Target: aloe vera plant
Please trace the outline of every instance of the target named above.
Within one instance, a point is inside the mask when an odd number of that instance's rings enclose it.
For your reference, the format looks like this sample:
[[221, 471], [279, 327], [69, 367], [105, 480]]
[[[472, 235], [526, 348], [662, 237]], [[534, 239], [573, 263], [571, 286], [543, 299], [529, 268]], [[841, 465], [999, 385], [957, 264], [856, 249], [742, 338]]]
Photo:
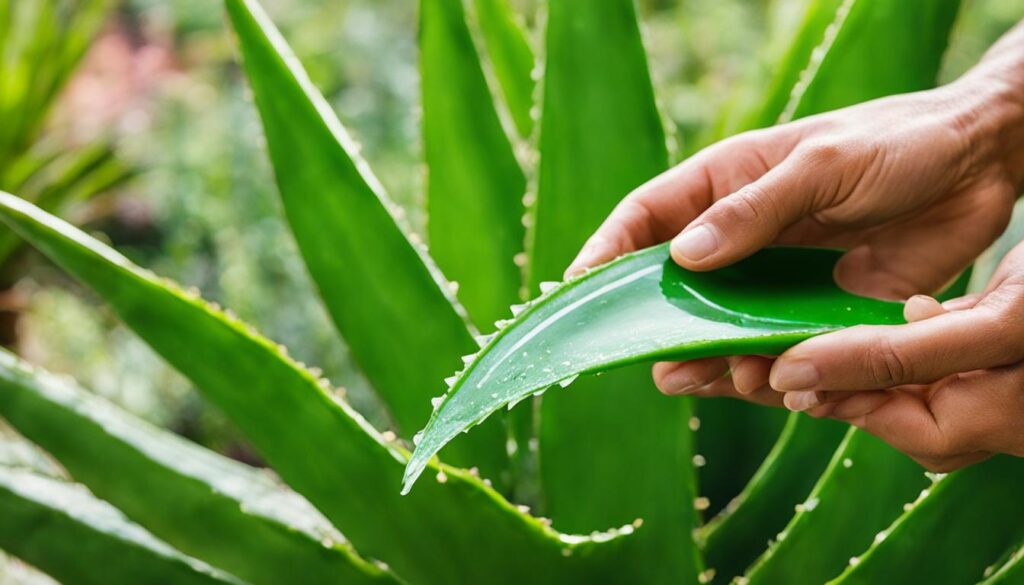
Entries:
[[[899, 323], [902, 305], [849, 295], [833, 283], [834, 250], [772, 248], [718, 273], [689, 273], [671, 262], [665, 245], [630, 254], [566, 283], [553, 283], [574, 251], [624, 193], [667, 166], [672, 155], [656, 104], [633, 0], [549, 1], [541, 43], [534, 46], [507, 0], [421, 0], [420, 37], [429, 248], [411, 233], [349, 135], [255, 0], [225, 0], [263, 128], [286, 219], [329, 314], [396, 423], [386, 432], [371, 427], [326, 380], [228, 312], [139, 267], [109, 247], [26, 200], [0, 193], [0, 220], [109, 304], [122, 320], [236, 424], [278, 476], [252, 469], [137, 420], [77, 386], [0, 352], [0, 417], [63, 465], [56, 477], [0, 461], [0, 547], [68, 583], [280, 583], [296, 576], [313, 583], [708, 583], [880, 582], [1009, 583], [1020, 577], [1021, 516], [1014, 489], [1024, 477], [1022, 462], [1002, 457], [945, 477], [928, 479], [916, 465], [873, 437], [794, 414], [749, 484], [720, 516], [704, 523], [694, 439], [730, 441], [729, 425], [698, 424], [691, 400], [661, 397], [652, 388], [643, 364], [652, 360], [780, 351], [805, 338], [856, 323]], [[933, 84], [958, 2], [938, 0], [912, 6], [903, 0], [812, 0], [767, 96], [721, 128], [748, 128]], [[767, 412], [744, 410], [735, 424], [759, 425]], [[899, 38], [884, 60], [877, 59], [879, 40]]]

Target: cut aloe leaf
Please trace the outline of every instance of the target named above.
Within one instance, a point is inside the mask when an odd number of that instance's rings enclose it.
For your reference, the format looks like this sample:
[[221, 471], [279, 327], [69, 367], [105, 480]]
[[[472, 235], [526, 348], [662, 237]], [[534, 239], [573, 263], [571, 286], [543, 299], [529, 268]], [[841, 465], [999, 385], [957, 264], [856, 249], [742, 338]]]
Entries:
[[277, 585], [302, 573], [304, 582], [314, 584], [394, 584], [399, 582], [380, 567], [358, 557], [333, 526], [305, 500], [262, 471], [231, 460], [142, 421], [71, 382], [32, 367], [7, 352], [0, 349], [0, 414], [26, 437], [45, 449], [95, 494], [114, 505], [145, 528], [183, 552], [225, 570], [253, 584]]
[[489, 413], [558, 384], [567, 385], [577, 376], [644, 361], [691, 359], [724, 355], [777, 354], [803, 339], [856, 324], [890, 324], [902, 322], [902, 304], [856, 296], [839, 288], [831, 277], [839, 251], [804, 248], [770, 248], [723, 270], [704, 273], [687, 272], [670, 260], [667, 243], [623, 257], [555, 289], [534, 302], [506, 327], [459, 373], [425, 429], [407, 469], [404, 486], [408, 490], [431, 457], [453, 437], [485, 419]]
[[1024, 506], [1019, 505], [1020, 487], [1024, 482], [1024, 459], [1007, 456], [998, 456], [993, 459], [950, 474], [922, 492], [917, 500], [906, 505], [906, 511], [894, 524], [877, 535], [873, 546], [862, 554], [851, 558], [845, 572], [829, 583], [837, 585], [892, 583], [975, 583], [984, 579], [988, 567], [997, 562], [1011, 546], [1018, 546], [1024, 534]]
[[127, 519], [121, 512], [94, 496], [82, 486], [39, 476], [27, 471], [0, 467], [0, 548], [12, 554], [65, 583], [117, 585], [135, 585], [141, 583], [158, 583], [170, 585], [203, 585], [224, 584], [243, 585], [242, 581], [183, 554]]

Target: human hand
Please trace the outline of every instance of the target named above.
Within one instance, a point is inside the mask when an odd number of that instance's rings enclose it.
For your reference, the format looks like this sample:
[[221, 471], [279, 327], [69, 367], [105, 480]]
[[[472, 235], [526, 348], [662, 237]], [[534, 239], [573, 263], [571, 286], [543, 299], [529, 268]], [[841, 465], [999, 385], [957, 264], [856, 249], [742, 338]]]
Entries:
[[811, 339], [786, 351], [771, 368], [771, 386], [785, 393], [784, 403], [792, 409], [804, 411], [813, 416], [841, 419], [885, 440], [933, 471], [950, 471], [1000, 452], [1024, 457], [1024, 244], [1020, 244], [1003, 260], [984, 292], [940, 303], [929, 297], [917, 296], [910, 298], [904, 311], [909, 324], [893, 326], [859, 326]]
[[[567, 271], [568, 276], [630, 251], [671, 239], [673, 260], [694, 271], [722, 267], [773, 243], [838, 247], [848, 250], [836, 267], [837, 282], [850, 291], [876, 297], [899, 298], [940, 289], [992, 242], [1005, 227], [1019, 185], [1024, 183], [1019, 134], [1024, 125], [1023, 108], [1017, 97], [1009, 97], [998, 77], [979, 73], [939, 89], [882, 99], [774, 128], [747, 133], [714, 145], [634, 191], [622, 202], [589, 241]], [[767, 386], [772, 360], [759, 355], [655, 365], [654, 378], [663, 392], [727, 395], [773, 404], [782, 402]]]

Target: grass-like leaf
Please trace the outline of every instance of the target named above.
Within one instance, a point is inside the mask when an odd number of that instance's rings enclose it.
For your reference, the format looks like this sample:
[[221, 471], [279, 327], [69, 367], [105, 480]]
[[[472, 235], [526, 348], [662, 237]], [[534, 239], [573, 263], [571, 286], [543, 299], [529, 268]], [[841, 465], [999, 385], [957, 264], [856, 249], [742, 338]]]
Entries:
[[[633, 537], [623, 538], [629, 530], [588, 538], [562, 535], [512, 506], [471, 473], [444, 466], [431, 466], [436, 477], [405, 498], [398, 494], [406, 454], [398, 447], [388, 443], [343, 401], [332, 395], [329, 386], [284, 354], [283, 349], [205, 301], [137, 267], [120, 254], [59, 219], [14, 196], [0, 192], [0, 218], [60, 266], [96, 291], [138, 335], [186, 377], [235, 423], [285, 481], [320, 510], [364, 556], [385, 560], [403, 580], [427, 583], [566, 583], [597, 574], [624, 581], [634, 568], [619, 561], [616, 551]], [[480, 547], [482, 534], [501, 547]]]
[[122, 513], [105, 502], [97, 499], [82, 486], [40, 476], [27, 471], [0, 467], [0, 547], [63, 582], [90, 585], [136, 585], [140, 583], [160, 583], [170, 585], [201, 585], [226, 584], [243, 585], [241, 581], [181, 553], [126, 519]]
[[643, 361], [691, 359], [723, 355], [776, 354], [811, 336], [860, 323], [887, 324], [902, 322], [902, 304], [860, 297], [840, 289], [831, 278], [838, 251], [803, 248], [770, 248], [728, 268], [706, 273], [689, 272], [671, 261], [666, 243], [621, 258], [555, 288], [522, 310], [519, 316], [497, 334], [457, 377], [427, 426], [406, 472], [407, 488], [446, 441], [483, 420], [487, 414], [558, 384], [566, 385], [578, 376]]
[[478, 327], [488, 327], [519, 299], [522, 273], [513, 258], [523, 251], [525, 234], [522, 219], [526, 179], [499, 119], [467, 22], [462, 0], [420, 0], [420, 62], [422, 97], [424, 153], [427, 166], [427, 207], [428, 237], [431, 255], [449, 278], [458, 283], [458, 296]]
[[907, 505], [907, 511], [890, 527], [877, 535], [874, 545], [864, 553], [850, 559], [850, 565], [842, 575], [830, 582], [837, 585], [872, 584], [887, 582], [941, 583], [974, 583], [984, 579], [986, 568], [996, 561], [1012, 546], [1018, 546], [1024, 533], [1024, 506], [994, 504], [998, 502], [1019, 503], [1020, 487], [1024, 482], [1024, 459], [998, 455], [993, 459], [950, 474], [922, 492], [916, 501]]
[[306, 501], [270, 478], [268, 474], [228, 459], [138, 419], [69, 382], [32, 367], [0, 349], [0, 414], [24, 435], [59, 460], [78, 482], [178, 549], [255, 584], [283, 584], [301, 573], [304, 582], [328, 584], [393, 584], [399, 582], [378, 567], [357, 557], [333, 526]]
[[[422, 245], [416, 246], [393, 215], [396, 206], [389, 201], [354, 144], [321, 94], [315, 89], [283, 38], [255, 0], [226, 0], [226, 4], [263, 123], [269, 152], [287, 219], [311, 275], [331, 316], [359, 365], [390, 410], [401, 431], [409, 434], [427, 418], [433, 381], [440, 381], [460, 363], [460, 357], [478, 349], [464, 319], [465, 315]], [[445, 458], [456, 465], [477, 466], [495, 481], [501, 481], [507, 460], [504, 426], [498, 419], [478, 436], [455, 443]], [[399, 339], [404, 355], [395, 354]]]

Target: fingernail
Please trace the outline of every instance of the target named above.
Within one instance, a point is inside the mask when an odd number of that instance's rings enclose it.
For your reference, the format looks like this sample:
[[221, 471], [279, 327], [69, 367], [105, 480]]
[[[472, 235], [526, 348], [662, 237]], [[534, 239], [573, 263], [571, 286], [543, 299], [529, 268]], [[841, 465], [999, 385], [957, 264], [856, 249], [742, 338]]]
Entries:
[[914, 295], [907, 300], [904, 307], [904, 318], [909, 322], [920, 321], [946, 313], [946, 309], [935, 299], [926, 295]]
[[813, 391], [799, 391], [797, 392], [789, 392], [785, 394], [783, 398], [784, 404], [788, 409], [794, 412], [800, 412], [805, 411], [821, 404], [817, 396], [817, 392]]
[[810, 361], [801, 359], [793, 361], [781, 361], [777, 363], [770, 376], [770, 384], [774, 389], [782, 391], [792, 391], [809, 389], [819, 383], [820, 377], [818, 370]]
[[716, 235], [706, 225], [700, 225], [683, 233], [674, 240], [672, 244], [672, 249], [680, 256], [690, 261], [697, 262], [707, 257], [715, 252], [718, 248], [718, 243]]

